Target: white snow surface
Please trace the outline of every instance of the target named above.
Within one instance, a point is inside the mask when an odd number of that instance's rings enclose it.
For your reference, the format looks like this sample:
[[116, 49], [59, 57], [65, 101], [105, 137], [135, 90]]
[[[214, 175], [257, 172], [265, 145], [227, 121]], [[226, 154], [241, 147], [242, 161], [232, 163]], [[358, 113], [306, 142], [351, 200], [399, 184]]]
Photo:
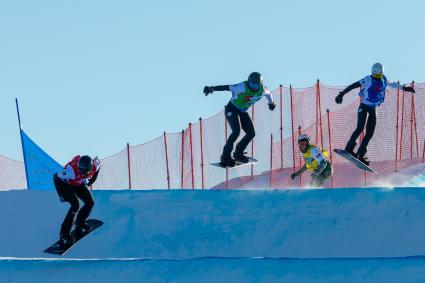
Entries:
[[79, 243], [63, 257], [51, 256], [41, 251], [57, 240], [59, 227], [68, 208], [68, 204], [60, 203], [55, 192], [29, 191], [0, 191], [0, 282], [228, 282], [425, 282], [425, 189], [401, 187], [400, 188], [253, 190], [209, 190], [93, 191], [96, 204], [90, 218], [102, 219], [105, 224]]
[[[392, 172], [388, 174], [382, 174], [378, 173], [378, 179], [368, 184], [368, 187], [425, 187], [425, 163], [417, 163], [419, 164], [412, 165], [402, 169], [397, 172]], [[265, 188], [269, 186], [269, 172], [265, 172], [262, 174], [254, 177], [253, 180], [246, 183], [240, 186], [239, 189], [247, 189], [256, 190], [259, 188]], [[274, 178], [284, 177], [282, 178], [289, 178], [289, 173], [283, 173], [288, 175], [279, 176], [275, 176], [282, 174], [282, 173], [276, 172]], [[353, 164], [354, 173], [358, 174], [363, 171], [354, 167]], [[303, 174], [307, 179], [310, 178], [308, 172]]]

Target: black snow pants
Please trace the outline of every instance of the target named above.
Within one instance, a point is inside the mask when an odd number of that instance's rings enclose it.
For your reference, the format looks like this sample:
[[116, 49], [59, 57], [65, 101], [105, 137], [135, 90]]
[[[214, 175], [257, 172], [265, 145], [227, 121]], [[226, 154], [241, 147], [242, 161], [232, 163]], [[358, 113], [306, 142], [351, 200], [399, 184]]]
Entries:
[[225, 111], [226, 119], [231, 128], [232, 132], [228, 138], [223, 150], [223, 157], [229, 157], [233, 149], [234, 144], [240, 134], [240, 128], [242, 127], [243, 131], [245, 132], [245, 136], [240, 140], [236, 147], [234, 154], [237, 155], [242, 154], [251, 140], [255, 137], [255, 133], [254, 126], [250, 117], [247, 112], [243, 112], [236, 108], [231, 101], [225, 106]]
[[364, 137], [358, 149], [357, 153], [359, 157], [364, 157], [367, 151], [367, 146], [374, 134], [376, 123], [376, 107], [368, 106], [364, 104], [360, 104], [358, 111], [357, 127], [353, 133], [345, 148], [346, 151], [353, 151], [357, 143], [355, 142], [363, 130], [366, 123], [366, 132]]
[[[65, 235], [69, 234], [75, 221], [76, 226], [84, 223], [88, 217], [94, 205], [94, 201], [90, 191], [87, 185], [73, 186], [63, 181], [54, 174], [54, 182], [56, 189], [61, 201], [65, 202], [69, 202], [71, 206], [61, 226], [60, 235]], [[78, 199], [80, 199], [84, 202], [84, 206], [80, 209], [80, 204]]]

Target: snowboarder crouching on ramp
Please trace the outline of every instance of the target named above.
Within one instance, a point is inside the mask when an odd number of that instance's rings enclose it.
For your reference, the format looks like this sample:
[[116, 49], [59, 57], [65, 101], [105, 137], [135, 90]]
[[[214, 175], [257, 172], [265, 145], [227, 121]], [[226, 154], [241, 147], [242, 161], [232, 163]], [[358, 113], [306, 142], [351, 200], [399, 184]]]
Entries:
[[[205, 86], [203, 91], [206, 96], [216, 91], [231, 91], [232, 95], [231, 99], [225, 108], [225, 113], [226, 119], [230, 126], [232, 132], [228, 138], [223, 150], [221, 157], [220, 165], [223, 167], [233, 167], [236, 165], [236, 161], [240, 163], [247, 163], [251, 160], [246, 156], [244, 151], [249, 143], [255, 137], [255, 130], [251, 119], [247, 111], [252, 106], [264, 96], [268, 99], [268, 107], [272, 112], [275, 108], [275, 104], [268, 88], [263, 85], [263, 78], [261, 74], [257, 72], [254, 72], [249, 75], [248, 80], [234, 85]], [[239, 136], [241, 127], [246, 134], [237, 145], [232, 158], [231, 153], [235, 142]]]
[[[71, 229], [75, 222], [77, 232], [90, 231], [92, 228], [85, 223], [94, 205], [94, 201], [89, 189], [89, 187], [96, 181], [100, 167], [100, 161], [97, 157], [92, 160], [90, 156], [80, 156], [78, 155], [73, 158], [64, 168], [61, 172], [55, 173], [53, 178], [56, 190], [62, 202], [69, 202], [71, 206], [61, 226], [60, 235], [60, 240], [64, 246], [73, 242], [73, 239], [71, 235]], [[78, 199], [80, 199], [84, 202], [84, 206], [80, 210], [80, 205]]]
[[299, 136], [298, 141], [299, 147], [303, 157], [305, 164], [297, 171], [290, 176], [292, 180], [303, 173], [304, 171], [308, 170], [313, 173], [311, 173], [312, 181], [311, 179], [310, 185], [314, 187], [318, 187], [322, 185], [326, 179], [333, 175], [333, 168], [330, 162], [324, 158], [329, 155], [326, 150], [322, 150], [318, 147], [314, 145], [310, 144], [309, 137], [303, 134]]

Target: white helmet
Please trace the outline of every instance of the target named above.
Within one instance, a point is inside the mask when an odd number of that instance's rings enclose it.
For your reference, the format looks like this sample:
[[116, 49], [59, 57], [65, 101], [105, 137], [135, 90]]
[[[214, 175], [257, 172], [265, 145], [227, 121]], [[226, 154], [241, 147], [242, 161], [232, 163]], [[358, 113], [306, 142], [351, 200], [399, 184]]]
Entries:
[[384, 75], [384, 66], [380, 63], [376, 63], [372, 66], [371, 73], [372, 71], [372, 76], [377, 79], [381, 79]]
[[298, 142], [305, 141], [307, 141], [308, 145], [310, 141], [310, 140], [308, 136], [305, 134], [300, 134], [298, 138]]

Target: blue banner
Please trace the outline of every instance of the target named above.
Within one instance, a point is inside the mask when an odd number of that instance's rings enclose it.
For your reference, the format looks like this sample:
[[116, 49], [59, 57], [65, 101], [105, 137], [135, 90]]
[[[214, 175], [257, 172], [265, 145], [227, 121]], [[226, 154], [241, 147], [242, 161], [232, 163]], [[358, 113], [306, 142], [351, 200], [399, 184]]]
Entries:
[[35, 190], [54, 190], [53, 174], [60, 171], [63, 167], [51, 157], [43, 150], [21, 130], [24, 158], [27, 177], [28, 189]]

